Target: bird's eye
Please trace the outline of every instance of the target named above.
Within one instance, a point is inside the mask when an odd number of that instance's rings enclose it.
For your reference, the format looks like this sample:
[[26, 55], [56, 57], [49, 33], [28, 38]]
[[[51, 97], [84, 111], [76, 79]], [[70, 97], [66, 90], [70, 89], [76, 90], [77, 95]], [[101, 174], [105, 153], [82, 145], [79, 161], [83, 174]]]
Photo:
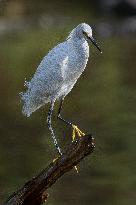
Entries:
[[83, 30], [83, 35], [86, 37], [88, 37], [88, 34], [84, 31]]

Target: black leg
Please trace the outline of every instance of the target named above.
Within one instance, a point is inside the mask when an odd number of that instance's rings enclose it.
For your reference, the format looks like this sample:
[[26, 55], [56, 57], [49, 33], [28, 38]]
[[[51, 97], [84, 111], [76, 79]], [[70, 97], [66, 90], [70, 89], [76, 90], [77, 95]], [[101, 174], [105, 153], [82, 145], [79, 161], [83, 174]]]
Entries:
[[54, 105], [54, 101], [52, 101], [51, 104], [48, 114], [47, 121], [48, 127], [51, 133], [52, 138], [55, 146], [59, 154], [62, 155], [62, 154], [61, 150], [59, 146], [56, 138], [52, 127], [51, 119], [53, 111]]
[[65, 98], [62, 98], [60, 104], [57, 117], [59, 119], [68, 125], [72, 126], [72, 123], [68, 121], [61, 117], [61, 113], [60, 115], [61, 112], [64, 99]]

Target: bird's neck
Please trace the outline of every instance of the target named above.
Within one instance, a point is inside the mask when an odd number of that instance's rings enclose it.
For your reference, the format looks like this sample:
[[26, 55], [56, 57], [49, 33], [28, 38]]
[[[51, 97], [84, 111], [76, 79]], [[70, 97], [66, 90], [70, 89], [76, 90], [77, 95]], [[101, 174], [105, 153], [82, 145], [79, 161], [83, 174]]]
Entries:
[[72, 47], [74, 52], [79, 54], [78, 55], [78, 56], [82, 55], [80, 56], [87, 58], [89, 57], [89, 46], [87, 41], [83, 38], [74, 38], [76, 37], [69, 39], [69, 42]]
[[72, 38], [68, 40], [68, 50], [70, 58], [69, 57], [68, 73], [70, 73], [68, 78], [69, 80], [69, 78], [74, 80], [79, 78], [79, 77], [85, 68], [88, 60], [89, 54], [89, 47], [87, 41], [86, 41], [83, 39], [75, 39]]

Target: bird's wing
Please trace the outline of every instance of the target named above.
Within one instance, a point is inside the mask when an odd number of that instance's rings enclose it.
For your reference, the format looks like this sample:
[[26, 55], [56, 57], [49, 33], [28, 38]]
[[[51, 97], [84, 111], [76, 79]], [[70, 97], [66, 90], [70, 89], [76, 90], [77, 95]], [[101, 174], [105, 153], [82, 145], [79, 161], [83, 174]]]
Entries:
[[38, 67], [36, 72], [31, 80], [29, 84], [29, 88], [34, 92], [34, 95], [37, 95], [37, 92], [40, 98], [44, 97], [47, 98], [53, 96], [55, 96], [59, 90], [63, 82], [63, 73], [62, 73], [65, 60], [66, 59], [68, 58], [68, 49], [67, 42], [65, 42], [60, 44], [59, 44], [50, 51], [43, 59]]

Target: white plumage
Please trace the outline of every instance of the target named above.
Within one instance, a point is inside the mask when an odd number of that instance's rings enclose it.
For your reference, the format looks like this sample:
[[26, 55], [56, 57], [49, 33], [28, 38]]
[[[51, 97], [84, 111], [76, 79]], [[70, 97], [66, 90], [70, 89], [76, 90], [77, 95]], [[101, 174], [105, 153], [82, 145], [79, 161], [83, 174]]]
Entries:
[[[77, 27], [73, 29], [68, 37], [64, 42], [59, 44], [50, 51], [43, 59], [37, 69], [33, 77], [30, 82], [24, 82], [27, 87], [27, 91], [21, 94], [21, 98], [23, 102], [23, 111], [22, 109], [23, 114], [29, 117], [32, 113], [38, 109], [43, 105], [50, 102], [50, 108], [48, 114], [47, 121], [50, 132], [55, 146], [59, 154], [62, 155], [62, 152], [58, 144], [52, 127], [51, 118], [53, 112], [54, 104], [56, 100], [60, 99], [60, 106], [58, 112], [57, 118], [61, 120], [67, 124], [73, 127], [74, 130], [77, 130], [77, 133], [83, 134], [73, 123], [69, 122], [63, 118], [62, 118], [60, 113], [62, 108], [62, 104], [65, 97], [71, 90], [78, 79], [84, 70], [86, 66], [89, 56], [89, 51], [88, 40], [92, 42], [97, 48], [101, 52], [99, 47], [92, 36], [92, 30], [90, 26], [84, 23], [77, 25]], [[74, 140], [74, 133], [73, 138]]]
[[70, 92], [77, 80], [85, 69], [88, 60], [89, 54], [89, 47], [85, 34], [92, 38], [92, 30], [90, 26], [84, 23], [80, 24], [74, 29], [72, 31], [68, 37], [64, 42], [59, 44], [50, 51], [43, 59], [37, 69], [31, 81], [26, 83], [27, 89], [26, 93], [21, 93], [21, 98], [24, 102], [23, 109], [23, 114], [29, 117], [31, 114], [43, 105], [49, 102], [54, 101], [60, 98], [63, 98]]

